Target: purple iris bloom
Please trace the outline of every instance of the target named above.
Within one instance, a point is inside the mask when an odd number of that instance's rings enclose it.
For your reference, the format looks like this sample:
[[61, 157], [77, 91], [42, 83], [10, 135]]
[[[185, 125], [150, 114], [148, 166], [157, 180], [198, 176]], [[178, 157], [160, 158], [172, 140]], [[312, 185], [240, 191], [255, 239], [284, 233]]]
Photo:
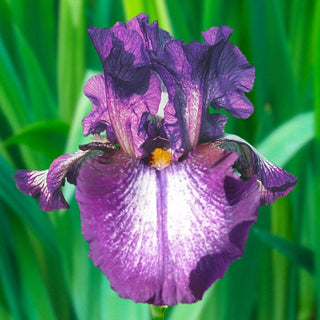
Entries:
[[[148, 24], [148, 17], [142, 14], [125, 23], [118, 23], [109, 30], [90, 27], [89, 34], [103, 66], [103, 73], [93, 76], [86, 84], [84, 92], [93, 104], [92, 111], [82, 120], [84, 136], [92, 134], [93, 142], [80, 146], [80, 151], [56, 158], [47, 171], [18, 171], [15, 175], [18, 188], [23, 192], [39, 199], [40, 209], [47, 211], [69, 208], [61, 190], [66, 178], [68, 182], [76, 185], [76, 198], [80, 208], [82, 232], [90, 247], [90, 257], [108, 278], [112, 287], [121, 297], [156, 305], [173, 305], [179, 303], [192, 303], [199, 300], [216, 279], [221, 278], [230, 264], [241, 256], [250, 226], [256, 221], [259, 205], [267, 205], [288, 194], [297, 182], [295, 177], [267, 160], [245, 141], [223, 131], [228, 118], [216, 111], [224, 108], [232, 117], [247, 118], [253, 113], [253, 106], [244, 94], [252, 89], [254, 80], [254, 69], [235, 45], [228, 41], [233, 30], [226, 26], [210, 29], [202, 34], [205, 43], [193, 42], [187, 44], [173, 38], [155, 22]], [[213, 114], [209, 112], [209, 105], [215, 110]]]

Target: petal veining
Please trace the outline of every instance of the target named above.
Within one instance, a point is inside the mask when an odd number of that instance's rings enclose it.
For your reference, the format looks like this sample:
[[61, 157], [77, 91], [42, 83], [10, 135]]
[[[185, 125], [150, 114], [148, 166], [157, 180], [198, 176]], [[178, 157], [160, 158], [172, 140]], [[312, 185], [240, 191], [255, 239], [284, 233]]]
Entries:
[[172, 148], [181, 148], [187, 153], [197, 145], [202, 134], [201, 126], [212, 123], [212, 119], [205, 119], [211, 117], [208, 111], [210, 103], [215, 110], [225, 109], [234, 117], [248, 118], [253, 111], [253, 106], [244, 93], [252, 90], [254, 78], [254, 69], [236, 46], [228, 40], [233, 31], [225, 25], [219, 28], [212, 28], [203, 34], [205, 44], [196, 41], [185, 44], [181, 41], [173, 40], [167, 43], [159, 56], [153, 56], [151, 60], [154, 67], [160, 75], [167, 88], [169, 96], [169, 101], [165, 109], [164, 121], [169, 139], [173, 142]]
[[[93, 27], [89, 28], [89, 33], [92, 41], [98, 53], [103, 66], [105, 82], [105, 91], [108, 114], [117, 141], [120, 145], [122, 150], [137, 157], [141, 157], [143, 153], [141, 146], [145, 140], [139, 134], [139, 128], [143, 115], [147, 113], [153, 115], [157, 113], [161, 98], [161, 83], [157, 74], [152, 70], [149, 56], [146, 50], [144, 40], [139, 32], [127, 25], [122, 23], [117, 23], [110, 31], [106, 29], [100, 29]], [[106, 38], [108, 42], [105, 45]]]
[[49, 169], [41, 171], [22, 170], [18, 170], [14, 176], [18, 187], [23, 193], [30, 195], [36, 199], [39, 199], [39, 206], [42, 211], [51, 211], [61, 209], [68, 209], [69, 206], [64, 197], [61, 189], [64, 185], [66, 176], [70, 183], [75, 184], [78, 171], [82, 163], [89, 157], [93, 157], [102, 152], [98, 150], [88, 151], [81, 151], [81, 150], [74, 153], [60, 156], [52, 162]]
[[61, 191], [61, 188], [57, 188], [54, 192], [49, 192], [47, 185], [47, 178], [48, 170], [40, 171], [19, 170], [15, 173], [14, 178], [20, 191], [26, 194], [30, 195], [36, 199], [39, 199], [39, 206], [41, 210], [46, 211], [51, 211], [61, 209], [68, 209], [69, 206], [64, 197]]
[[254, 67], [250, 65], [245, 57], [241, 52], [238, 47], [230, 42], [229, 38], [233, 30], [226, 26], [218, 28], [214, 27], [202, 33], [206, 43], [210, 45], [208, 52], [203, 59], [203, 64], [208, 70], [206, 77], [206, 82], [205, 95], [206, 105], [211, 104], [216, 110], [223, 109], [227, 110], [233, 117], [247, 118], [253, 113], [253, 106], [249, 100], [245, 97], [244, 92], [248, 92], [252, 90], [255, 76], [255, 71]]
[[235, 135], [227, 134], [216, 142], [220, 143], [220, 147], [227, 150], [238, 153], [239, 158], [235, 164], [235, 166], [241, 174], [243, 179], [249, 179], [255, 174], [258, 180], [260, 181], [261, 205], [268, 205], [274, 202], [277, 198], [286, 196], [294, 187], [298, 179], [288, 172], [269, 161], [247, 142], [241, 138]]
[[90, 112], [82, 121], [83, 128], [83, 132], [84, 136], [95, 133], [100, 133], [106, 130], [109, 141], [114, 142], [115, 138], [110, 119], [108, 112], [107, 105], [105, 83], [104, 75], [99, 74], [90, 78], [87, 82], [84, 89], [84, 93], [90, 100], [93, 106], [92, 110]]
[[231, 167], [238, 155], [208, 145], [198, 147], [184, 162], [174, 162], [168, 167], [160, 171], [153, 169], [146, 164], [119, 151], [115, 151], [89, 160], [83, 165], [78, 178], [76, 196], [80, 207], [82, 228], [83, 233], [90, 246], [90, 256], [95, 264], [104, 272], [110, 281], [112, 287], [122, 297], [158, 305], [166, 304], [173, 305], [180, 302], [191, 303], [201, 299], [202, 295], [216, 279], [222, 277], [230, 263], [242, 255], [243, 246], [248, 233], [249, 226], [255, 221], [259, 204], [259, 196], [258, 187], [254, 179], [243, 182], [234, 174]]

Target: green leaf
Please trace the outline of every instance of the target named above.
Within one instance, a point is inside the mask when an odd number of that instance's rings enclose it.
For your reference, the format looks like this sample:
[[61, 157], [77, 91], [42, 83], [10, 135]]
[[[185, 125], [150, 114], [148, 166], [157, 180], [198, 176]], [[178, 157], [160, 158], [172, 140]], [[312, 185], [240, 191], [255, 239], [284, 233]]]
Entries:
[[69, 0], [65, 0], [60, 2], [59, 13], [58, 48], [58, 109], [60, 118], [68, 122], [71, 120], [79, 94], [82, 90], [82, 81], [85, 69], [85, 37], [87, 37], [85, 22], [85, 2], [80, 0], [73, 1]]
[[31, 121], [32, 117], [27, 107], [27, 100], [21, 84], [21, 80], [17, 77], [17, 73], [14, 67], [10, 56], [4, 44], [0, 34], [0, 84], [1, 82], [0, 91], [0, 111], [4, 114], [7, 121], [13, 130], [17, 130], [27, 123]]
[[[27, 86], [30, 98], [30, 110], [34, 115], [37, 120], [44, 119], [55, 116], [56, 112], [56, 103], [55, 103], [50, 89], [42, 69], [35, 54], [20, 30], [17, 28], [15, 28], [15, 37], [17, 45], [19, 57], [20, 67], [24, 72], [24, 78], [26, 81], [26, 86]], [[22, 72], [20, 72], [20, 76], [22, 76]]]
[[[313, 183], [315, 191], [314, 204], [315, 209], [312, 213], [314, 218], [313, 223], [314, 244], [320, 244], [320, 217], [318, 207], [319, 209], [320, 187], [320, 169], [319, 167], [320, 151], [320, 79], [320, 17], [318, 13], [320, 9], [320, 1], [317, 0], [315, 6], [312, 33], [312, 38], [311, 42], [314, 61], [314, 88], [313, 86], [314, 94], [315, 122], [316, 126], [315, 130], [316, 140], [314, 151], [314, 165], [315, 167], [313, 171], [314, 177]], [[320, 250], [316, 250], [315, 253], [315, 283], [317, 302], [317, 309], [320, 310]], [[318, 317], [319, 320], [319, 314]]]
[[314, 253], [309, 249], [299, 245], [293, 243], [285, 239], [271, 234], [259, 228], [255, 227], [254, 230], [255, 235], [262, 241], [267, 244], [272, 248], [276, 249], [288, 258], [299, 265], [307, 270], [311, 273], [314, 273]]
[[122, 4], [124, 9], [126, 20], [127, 21], [131, 19], [137, 15], [143, 12], [146, 12], [144, 2], [143, 0], [127, 1], [129, 0], [122, 0]]
[[[286, 302], [288, 298], [289, 277], [290, 263], [286, 257], [276, 250], [273, 250], [271, 255], [272, 275], [272, 280], [274, 292], [272, 299], [273, 301], [273, 312], [272, 319], [277, 320], [282, 320], [286, 318], [285, 315], [287, 310], [286, 306]], [[271, 207], [271, 233], [277, 236], [290, 239], [292, 236], [292, 223], [290, 223], [292, 219], [290, 212], [290, 197], [285, 197], [277, 200]]]
[[0, 154], [0, 199], [10, 207], [21, 219], [23, 221], [30, 226], [31, 230], [40, 238], [44, 241], [49, 248], [55, 252], [56, 248], [53, 235], [54, 234], [52, 225], [47, 214], [41, 213], [36, 203], [36, 201], [29, 196], [22, 193], [17, 189], [13, 176], [14, 172], [13, 168], [4, 159]]
[[17, 268], [18, 270], [17, 275], [20, 280], [21, 303], [25, 312], [25, 319], [43, 319], [54, 320], [56, 319], [52, 304], [52, 302], [49, 297], [48, 287], [41, 271], [41, 267], [47, 268], [40, 263], [39, 256], [41, 256], [41, 252], [34, 244], [34, 237], [32, 236], [26, 237], [27, 224], [18, 224], [14, 226], [14, 233], [11, 235], [15, 244], [14, 252], [17, 259]]
[[58, 120], [50, 120], [46, 121], [38, 122], [37, 123], [26, 127], [16, 134], [5, 141], [4, 145], [7, 147], [9, 146], [22, 144], [31, 148], [34, 150], [40, 151], [46, 154], [50, 158], [54, 158], [58, 156], [63, 152], [64, 146], [66, 142], [69, 129], [69, 125], [62, 121]]
[[[17, 305], [17, 302], [20, 298], [19, 286], [17, 277], [14, 271], [15, 267], [15, 260], [9, 252], [13, 252], [14, 246], [12, 240], [12, 234], [9, 225], [6, 213], [4, 206], [0, 203], [0, 248], [1, 253], [0, 274], [0, 281], [3, 293], [7, 301], [11, 316], [15, 319], [19, 320], [23, 318], [20, 307], [20, 304]], [[0, 311], [0, 319], [11, 319], [9, 318], [2, 317]]]
[[275, 163], [280, 166], [284, 166], [294, 155], [314, 137], [314, 112], [308, 112], [306, 113], [300, 114], [281, 125], [280, 127], [275, 130], [261, 143], [259, 145], [257, 149], [269, 160]]
[[166, 1], [155, 1], [155, 4], [157, 11], [159, 22], [159, 26], [167, 31], [172, 35], [173, 35], [173, 27], [171, 22], [170, 17], [166, 3]]

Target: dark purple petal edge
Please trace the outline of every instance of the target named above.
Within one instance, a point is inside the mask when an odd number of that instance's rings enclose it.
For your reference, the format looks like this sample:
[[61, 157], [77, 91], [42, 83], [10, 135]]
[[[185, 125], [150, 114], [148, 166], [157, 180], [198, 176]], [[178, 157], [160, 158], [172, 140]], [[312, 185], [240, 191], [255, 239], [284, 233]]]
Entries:
[[235, 165], [236, 168], [240, 173], [243, 179], [249, 179], [256, 174], [260, 187], [260, 193], [261, 195], [260, 204], [266, 206], [274, 202], [277, 198], [286, 196], [294, 187], [298, 179], [288, 172], [269, 161], [247, 142], [238, 136], [228, 134], [214, 142], [219, 144], [221, 148], [238, 153], [239, 157]]
[[75, 182], [76, 178], [72, 173], [76, 174], [78, 170], [71, 170], [77, 163], [89, 153], [89, 151], [77, 151], [75, 153], [61, 156], [53, 161], [48, 170], [39, 171], [23, 170], [19, 170], [13, 175], [18, 188], [21, 192], [30, 195], [36, 199], [39, 199], [39, 206], [42, 211], [51, 211], [61, 209], [68, 209], [69, 206], [64, 197], [61, 189], [65, 182], [65, 178], [68, 174], [68, 182]]
[[208, 144], [197, 147], [183, 162], [175, 162], [169, 167], [159, 172], [140, 161], [120, 151], [115, 151], [94, 158], [85, 163], [79, 174], [76, 196], [80, 208], [82, 229], [83, 234], [90, 246], [90, 258], [107, 276], [113, 289], [122, 297], [136, 301], [158, 305], [184, 303], [193, 303], [200, 299], [213, 282], [223, 276], [230, 263], [241, 256], [250, 225], [256, 220], [260, 197], [255, 177], [247, 181], [241, 181], [233, 171], [232, 166], [238, 155]]

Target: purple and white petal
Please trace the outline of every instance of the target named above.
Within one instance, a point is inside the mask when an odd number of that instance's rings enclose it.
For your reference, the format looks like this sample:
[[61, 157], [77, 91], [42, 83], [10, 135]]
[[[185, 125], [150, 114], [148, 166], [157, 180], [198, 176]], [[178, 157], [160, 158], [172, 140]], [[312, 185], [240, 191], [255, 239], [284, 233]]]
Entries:
[[61, 188], [57, 188], [54, 192], [49, 192], [47, 185], [47, 178], [48, 170], [40, 171], [19, 170], [15, 173], [14, 178], [20, 191], [31, 196], [36, 199], [39, 199], [39, 206], [41, 210], [46, 211], [51, 211], [61, 209], [68, 209], [69, 206], [64, 197], [61, 191]]
[[247, 142], [241, 138], [235, 135], [230, 135], [228, 134], [214, 142], [220, 144], [221, 148], [238, 153], [239, 157], [235, 165], [236, 168], [240, 173], [243, 179], [249, 179], [255, 175], [260, 183], [260, 191], [261, 197], [260, 204], [265, 206], [274, 202], [277, 198], [286, 196], [294, 187], [298, 179], [285, 170], [277, 166], [269, 161]]
[[[48, 190], [52, 193], [63, 186], [66, 175], [67, 176], [69, 169], [79, 161], [89, 154], [89, 151], [84, 151], [80, 150], [74, 153], [63, 155], [55, 159], [51, 164], [48, 171], [47, 178], [47, 186]], [[76, 181], [75, 177], [70, 177], [70, 181]]]
[[[226, 109], [232, 116], [246, 118], [253, 112], [253, 106], [243, 93], [252, 90], [254, 78], [254, 69], [248, 62], [239, 49], [228, 40], [232, 30], [224, 26], [219, 28], [212, 28], [203, 34], [206, 43], [192, 42], [185, 44], [181, 41], [172, 40], [166, 44], [161, 55], [152, 58], [151, 60], [167, 89], [169, 97], [168, 103], [165, 109], [164, 125], [169, 139], [173, 141], [173, 150], [177, 146], [188, 152], [196, 146], [204, 132], [200, 132], [201, 125], [207, 127], [212, 120], [207, 108], [211, 104], [215, 110]], [[207, 129], [205, 135], [210, 135]]]
[[[140, 34], [135, 30], [122, 23], [117, 23], [111, 30], [112, 38], [110, 50], [106, 50], [103, 40], [108, 37], [109, 31], [105, 29], [98, 31], [94, 28], [89, 30], [92, 42], [99, 54], [104, 70], [106, 102], [109, 118], [117, 141], [123, 151], [133, 156], [140, 157], [145, 153], [140, 149], [145, 140], [139, 134], [141, 119], [145, 114], [155, 115], [157, 113], [161, 98], [161, 83], [159, 77], [151, 68], [150, 60], [144, 45], [144, 41]], [[107, 36], [101, 36], [104, 32]]]
[[98, 74], [90, 78], [87, 82], [84, 89], [84, 93], [89, 99], [92, 103], [93, 107], [89, 114], [82, 120], [83, 130], [84, 136], [95, 133], [100, 133], [106, 130], [109, 141], [115, 142], [115, 136], [111, 124], [110, 118], [108, 113], [106, 96], [105, 81], [103, 74], [102, 75]]
[[40, 171], [18, 170], [14, 176], [19, 190], [26, 194], [30, 195], [36, 199], [39, 199], [39, 206], [42, 211], [51, 211], [61, 209], [68, 209], [69, 206], [64, 197], [61, 189], [64, 185], [66, 176], [69, 182], [75, 184], [76, 180], [76, 176], [83, 161], [91, 157], [96, 156], [102, 152], [98, 150], [88, 151], [81, 151], [81, 150], [74, 153], [60, 156], [52, 162], [48, 170]]
[[108, 106], [110, 117], [117, 141], [123, 151], [133, 156], [140, 157], [143, 155], [143, 151], [141, 147], [146, 138], [142, 138], [139, 134], [141, 123], [141, 119], [146, 113], [154, 116], [157, 112], [161, 97], [160, 81], [158, 77], [155, 73], [152, 73], [150, 80], [148, 89], [144, 95], [134, 94], [126, 98], [117, 97], [112, 82], [108, 77], [107, 86], [107, 94]]
[[250, 225], [256, 220], [260, 197], [255, 179], [241, 181], [233, 171], [232, 166], [238, 155], [207, 145], [199, 146], [184, 162], [174, 162], [164, 170], [158, 171], [141, 161], [119, 151], [114, 151], [87, 161], [80, 170], [77, 184], [76, 197], [80, 208], [82, 229], [83, 234], [90, 246], [90, 256], [93, 261], [107, 276], [113, 289], [122, 297], [157, 305], [173, 305], [179, 303], [191, 303], [201, 299], [203, 294], [216, 279], [222, 277], [230, 263], [241, 256]]

